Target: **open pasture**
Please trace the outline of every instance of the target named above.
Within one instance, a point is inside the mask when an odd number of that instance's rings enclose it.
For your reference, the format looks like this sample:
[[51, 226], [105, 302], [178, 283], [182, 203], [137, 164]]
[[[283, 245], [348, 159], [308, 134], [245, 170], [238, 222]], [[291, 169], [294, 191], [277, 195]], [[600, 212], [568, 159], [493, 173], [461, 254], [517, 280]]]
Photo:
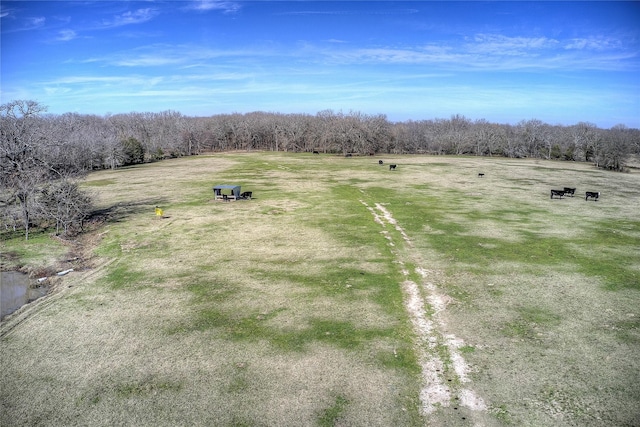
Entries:
[[[93, 192], [106, 223], [95, 232], [92, 268], [66, 275], [59, 291], [6, 319], [0, 326], [0, 425], [423, 426], [523, 426], [640, 426], [640, 174], [599, 171], [588, 164], [517, 159], [408, 156], [345, 157], [312, 154], [259, 152], [190, 157], [89, 175], [83, 186]], [[214, 201], [213, 185], [236, 184], [253, 193], [253, 200]], [[575, 197], [549, 198], [551, 188], [576, 188]], [[600, 192], [599, 201], [584, 200], [586, 190]], [[30, 242], [5, 242], [16, 253]], [[163, 218], [155, 217], [155, 205], [165, 210]]]

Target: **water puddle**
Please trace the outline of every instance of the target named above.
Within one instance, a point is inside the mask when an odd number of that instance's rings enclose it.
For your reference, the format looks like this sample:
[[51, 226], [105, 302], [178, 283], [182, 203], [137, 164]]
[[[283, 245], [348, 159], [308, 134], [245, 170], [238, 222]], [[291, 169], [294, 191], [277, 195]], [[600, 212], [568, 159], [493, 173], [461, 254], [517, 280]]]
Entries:
[[37, 283], [32, 283], [27, 274], [17, 271], [4, 271], [0, 273], [0, 319], [14, 312], [27, 303], [35, 300], [47, 294], [48, 288]]

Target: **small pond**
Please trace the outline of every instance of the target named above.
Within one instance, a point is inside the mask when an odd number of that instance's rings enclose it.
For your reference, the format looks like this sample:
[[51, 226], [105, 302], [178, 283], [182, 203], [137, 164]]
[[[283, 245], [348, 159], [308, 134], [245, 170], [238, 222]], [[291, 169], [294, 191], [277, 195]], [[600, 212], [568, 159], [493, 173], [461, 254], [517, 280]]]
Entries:
[[4, 271], [0, 273], [0, 319], [12, 313], [27, 303], [44, 296], [47, 292], [47, 287], [32, 287], [28, 275], [18, 271]]

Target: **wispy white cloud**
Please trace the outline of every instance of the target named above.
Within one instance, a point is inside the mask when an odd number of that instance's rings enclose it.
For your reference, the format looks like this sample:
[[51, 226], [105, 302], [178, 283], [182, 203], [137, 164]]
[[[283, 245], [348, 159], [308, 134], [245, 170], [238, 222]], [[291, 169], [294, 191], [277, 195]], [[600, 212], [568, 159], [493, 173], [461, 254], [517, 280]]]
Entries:
[[406, 9], [376, 9], [375, 1], [369, 5], [370, 9], [366, 10], [337, 9], [329, 10], [309, 10], [281, 12], [277, 15], [295, 15], [299, 16], [310, 15], [356, 15], [360, 16], [365, 15], [401, 15], [414, 14], [419, 12], [419, 10], [414, 8]]
[[123, 67], [153, 67], [173, 65], [179, 65], [187, 63], [189, 60], [186, 55], [180, 55], [167, 50], [168, 51], [163, 51], [143, 53], [128, 53], [112, 58], [105, 58], [107, 62], [111, 65]]
[[[234, 64], [269, 63], [269, 67], [286, 64], [289, 68], [295, 64], [333, 67], [346, 66], [373, 66], [377, 65], [400, 66], [431, 66], [435, 72], [458, 71], [489, 71], [552, 70], [566, 71], [585, 70], [630, 70], [638, 67], [638, 53], [628, 49], [603, 48], [603, 42], [597, 44], [600, 48], [576, 45], [572, 48], [565, 48], [571, 43], [578, 43], [574, 40], [568, 42], [543, 37], [536, 38], [491, 36], [484, 34], [464, 41], [412, 46], [360, 48], [352, 48], [350, 43], [337, 40], [325, 41], [321, 46], [309, 43], [299, 44], [295, 47], [271, 45], [267, 48], [253, 47], [226, 49], [217, 49], [195, 44], [175, 45], [166, 43], [149, 45], [75, 62], [86, 63], [96, 62], [119, 67], [161, 67], [174, 66], [182, 68], [211, 66], [221, 60], [232, 60]], [[611, 46], [617, 46], [612, 42], [607, 42]]]
[[607, 37], [591, 37], [587, 38], [576, 38], [572, 39], [565, 44], [564, 48], [569, 50], [573, 49], [580, 50], [592, 50], [601, 51], [605, 50], [618, 49], [622, 47], [622, 42], [618, 39]]
[[[99, 76], [97, 75], [71, 75], [43, 81], [39, 82], [38, 85], [52, 90], [57, 90], [84, 87], [98, 91], [102, 90], [106, 87], [116, 87], [123, 91], [133, 95], [141, 88], [162, 85], [165, 87], [178, 88], [188, 85], [203, 84], [207, 86], [217, 82], [240, 81], [252, 81], [256, 76], [250, 73], [212, 72], [205, 71], [201, 73], [185, 74], [170, 74], [158, 76], [153, 76], [140, 74]], [[198, 86], [202, 89], [203, 86]]]
[[405, 48], [371, 48], [348, 50], [344, 50], [336, 52], [329, 52], [329, 56], [333, 62], [364, 63], [408, 64], [447, 63], [454, 63], [461, 62], [467, 55], [464, 53], [458, 53], [448, 49], [412, 48], [409, 47]]
[[26, 17], [18, 16], [15, 10], [4, 8], [0, 14], [0, 18], [2, 18], [2, 25], [0, 25], [0, 29], [3, 34], [13, 33], [25, 31], [38, 30], [46, 26], [47, 21], [45, 16], [32, 16]]
[[148, 8], [138, 9], [134, 11], [130, 11], [114, 16], [109, 19], [102, 20], [101, 25], [102, 28], [112, 28], [135, 24], [143, 23], [149, 21], [158, 15], [158, 11], [156, 9]]
[[56, 39], [58, 41], [69, 41], [74, 39], [77, 37], [77, 33], [73, 30], [69, 29], [65, 29], [58, 32], [58, 35]]
[[240, 3], [233, 1], [209, 0], [197, 0], [190, 3], [185, 9], [191, 10], [202, 11], [213, 11], [211, 10], [221, 11], [225, 13], [235, 13], [241, 9]]
[[363, 64], [374, 65], [378, 64], [399, 65], [431, 65], [439, 69], [508, 71], [527, 70], [559, 70], [563, 71], [588, 70], [630, 70], [638, 67], [638, 52], [629, 48], [623, 48], [622, 43], [610, 38], [603, 38], [560, 40], [547, 37], [511, 37], [495, 34], [477, 34], [460, 41], [450, 40], [443, 42], [424, 45], [392, 47], [358, 48], [349, 49], [349, 45], [339, 46], [335, 43], [336, 48], [306, 46], [307, 55], [311, 52], [320, 60], [333, 65], [346, 64]]
[[39, 17], [29, 17], [25, 19], [24, 24], [20, 29], [23, 30], [32, 30], [42, 28], [46, 23], [46, 18], [41, 16], [37, 16]]
[[476, 34], [473, 38], [465, 47], [466, 51], [484, 54], [506, 56], [518, 56], [529, 55], [543, 50], [554, 49], [559, 45], [559, 41], [551, 38], [543, 37], [510, 37], [498, 34]]
[[263, 49], [232, 49], [222, 50], [212, 49], [206, 46], [189, 44], [177, 45], [163, 43], [144, 46], [129, 50], [113, 53], [99, 57], [93, 57], [75, 61], [79, 63], [103, 63], [110, 66], [127, 67], [163, 67], [174, 65], [182, 68], [190, 66], [207, 66], [211, 60], [221, 58], [236, 58], [251, 61], [261, 57], [267, 57], [277, 53]]
[[111, 62], [113, 65], [125, 67], [152, 67], [172, 65], [180, 64], [184, 63], [185, 59], [177, 57], [172, 57], [164, 55], [156, 55], [150, 54], [148, 55], [142, 55], [135, 57], [124, 58], [115, 60]]
[[105, 83], [121, 83], [131, 81], [131, 77], [113, 76], [64, 76], [44, 83], [49, 85], [68, 84], [82, 84]]
[[72, 20], [71, 16], [56, 15], [54, 18], [56, 20], [60, 23], [65, 24], [69, 24]]

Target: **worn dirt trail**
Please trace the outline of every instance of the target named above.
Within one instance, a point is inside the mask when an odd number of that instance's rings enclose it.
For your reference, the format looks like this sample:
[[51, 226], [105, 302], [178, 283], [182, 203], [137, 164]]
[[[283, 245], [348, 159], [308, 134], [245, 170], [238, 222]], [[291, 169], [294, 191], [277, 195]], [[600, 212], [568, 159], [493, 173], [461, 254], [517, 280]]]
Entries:
[[[431, 271], [420, 265], [420, 256], [406, 232], [382, 204], [376, 203], [372, 206], [360, 200], [373, 216], [373, 220], [383, 228], [381, 232], [387, 240], [405, 279], [401, 284], [404, 295], [404, 304], [409, 315], [417, 338], [416, 347], [422, 371], [423, 384], [420, 394], [422, 413], [427, 416], [434, 413], [438, 408], [461, 407], [466, 408], [471, 422], [476, 421], [481, 423], [481, 417], [475, 417], [474, 413], [487, 412], [487, 403], [472, 389], [469, 375], [470, 369], [459, 350], [464, 344], [463, 340], [450, 333], [442, 315], [452, 299], [437, 288], [430, 280]], [[416, 273], [423, 279], [419, 285], [410, 279], [411, 275], [405, 266], [409, 263], [416, 266]]]

